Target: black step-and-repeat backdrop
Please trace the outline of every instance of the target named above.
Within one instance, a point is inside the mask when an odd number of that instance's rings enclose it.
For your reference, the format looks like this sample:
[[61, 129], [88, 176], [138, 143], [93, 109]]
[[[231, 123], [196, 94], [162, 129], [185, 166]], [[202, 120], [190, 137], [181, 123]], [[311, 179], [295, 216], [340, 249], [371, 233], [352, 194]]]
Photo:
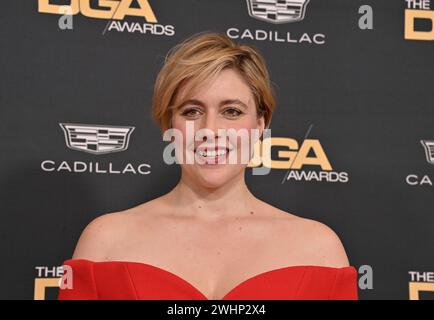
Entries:
[[158, 0], [7, 0], [1, 2], [0, 19], [0, 137], [1, 141], [0, 162], [0, 297], [4, 299], [56, 299], [62, 262], [71, 256], [81, 231], [91, 220], [100, 215], [129, 208], [168, 192], [178, 182], [180, 167], [165, 165], [162, 156], [166, 143], [150, 117], [151, 95], [155, 78], [169, 49], [190, 35], [206, 30], [221, 32], [238, 41], [258, 47], [267, 61], [276, 90], [278, 104], [271, 125], [271, 169], [268, 175], [252, 175], [252, 168], [247, 168], [247, 183], [255, 195], [286, 211], [326, 223], [341, 237], [352, 265], [359, 270], [359, 299], [434, 299], [434, 283], [434, 1], [412, 0], [261, 0], [188, 0], [180, 1]]

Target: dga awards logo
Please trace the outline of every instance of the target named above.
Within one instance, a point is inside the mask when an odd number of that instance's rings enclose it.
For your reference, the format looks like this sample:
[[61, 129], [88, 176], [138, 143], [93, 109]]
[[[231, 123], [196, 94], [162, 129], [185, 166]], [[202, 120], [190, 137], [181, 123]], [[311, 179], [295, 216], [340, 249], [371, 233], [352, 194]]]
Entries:
[[[433, 187], [433, 178], [430, 174], [426, 173], [419, 174], [415, 173], [412, 173], [407, 175], [406, 179], [406, 183], [411, 186], [426, 186]], [[420, 140], [423, 150], [425, 154], [425, 159], [428, 164], [434, 165], [434, 140]]]
[[[282, 31], [282, 27], [288, 24], [288, 28], [293, 23], [302, 21], [305, 18], [310, 0], [246, 0], [247, 6], [247, 14], [253, 19], [264, 22], [264, 28], [259, 29], [232, 27], [227, 29], [226, 34], [233, 39], [246, 39], [258, 41], [267, 41], [279, 43], [294, 44], [304, 44], [319, 45], [325, 43], [325, 34], [321, 33], [317, 33]], [[282, 25], [278, 30], [273, 30], [272, 26], [270, 31], [266, 29], [267, 23], [271, 26]]]
[[122, 151], [127, 150], [130, 136], [134, 129], [134, 127], [106, 126], [86, 125], [65, 123], [59, 123], [64, 132], [65, 136], [66, 144], [69, 148], [94, 154], [102, 154]]
[[431, 0], [405, 0], [406, 5], [405, 14], [405, 25], [404, 38], [408, 40], [426, 40], [424, 41], [434, 40], [434, 10], [431, 9]]
[[[64, 139], [66, 147], [72, 150], [91, 154], [100, 157], [127, 150], [134, 127], [130, 126], [99, 125], [91, 124], [64, 123], [59, 123], [64, 135]], [[41, 169], [46, 172], [92, 173], [105, 174], [137, 174], [146, 175], [151, 173], [149, 164], [143, 163], [135, 165], [131, 163], [121, 164], [114, 164], [111, 162], [85, 161], [75, 160], [77, 161], [47, 159], [41, 162]]]
[[345, 183], [349, 181], [349, 176], [347, 172], [339, 172], [334, 170], [323, 147], [319, 139], [304, 139], [300, 145], [296, 139], [285, 137], [271, 137], [258, 142], [255, 146], [253, 157], [248, 166], [255, 168], [260, 166], [271, 169], [281, 170], [285, 172], [282, 183], [290, 180], [297, 181], [320, 182], [334, 182]]
[[57, 292], [59, 287], [61, 283], [62, 276], [64, 271], [62, 266], [36, 266], [36, 276], [34, 280], [34, 300], [47, 300], [47, 293], [55, 293], [51, 298], [56, 300], [57, 296]]
[[[434, 297], [434, 272], [429, 272], [409, 271], [410, 280], [409, 283], [409, 300], [425, 300], [423, 296], [430, 296]], [[432, 299], [426, 298], [432, 301]]]
[[308, 2], [310, 0], [296, 0], [288, 1], [282, 0], [267, 1], [261, 0], [247, 0], [248, 10], [250, 16], [257, 19], [277, 24], [280, 23], [296, 22], [297, 21], [303, 20]]
[[[71, 20], [73, 16], [81, 13], [83, 16], [94, 19], [104, 19], [109, 21], [103, 32], [114, 30], [119, 32], [123, 32], [147, 34], [172, 36], [176, 33], [173, 25], [164, 25], [158, 24], [157, 17], [153, 9], [148, 0], [52, 0], [38, 0], [38, 13], [63, 15], [64, 20]], [[140, 18], [139, 22], [124, 21], [127, 17]], [[59, 19], [59, 27], [61, 22]], [[142, 23], [143, 19], [146, 23]]]

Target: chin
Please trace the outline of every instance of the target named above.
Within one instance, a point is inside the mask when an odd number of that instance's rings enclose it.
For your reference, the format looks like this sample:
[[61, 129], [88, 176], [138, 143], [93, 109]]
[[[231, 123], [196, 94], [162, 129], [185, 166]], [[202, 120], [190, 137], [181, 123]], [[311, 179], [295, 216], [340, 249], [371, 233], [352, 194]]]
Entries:
[[240, 173], [240, 169], [242, 171], [244, 167], [239, 167], [235, 169], [233, 165], [228, 166], [226, 165], [222, 165], [214, 168], [202, 168], [197, 172], [195, 172], [196, 180], [197, 178], [198, 183], [205, 187], [210, 188], [218, 188], [227, 183]]

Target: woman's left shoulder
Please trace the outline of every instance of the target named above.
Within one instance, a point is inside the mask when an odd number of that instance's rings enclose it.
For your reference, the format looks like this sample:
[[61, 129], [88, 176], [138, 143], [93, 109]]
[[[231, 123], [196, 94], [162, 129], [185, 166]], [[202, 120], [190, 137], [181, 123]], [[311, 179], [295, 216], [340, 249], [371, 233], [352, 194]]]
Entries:
[[321, 265], [332, 267], [345, 267], [349, 266], [349, 262], [343, 243], [335, 231], [330, 227], [324, 223], [311, 219], [298, 217], [294, 223], [296, 223], [301, 231], [300, 236], [302, 240], [308, 247], [311, 254], [316, 258]]
[[337, 233], [329, 226], [319, 221], [299, 216], [276, 208], [279, 212], [280, 218], [278, 222], [282, 236], [292, 242], [296, 239], [299, 246], [303, 247], [304, 255], [308, 260], [312, 260], [312, 264], [322, 265], [332, 267], [344, 267], [349, 266], [349, 261], [343, 244]]

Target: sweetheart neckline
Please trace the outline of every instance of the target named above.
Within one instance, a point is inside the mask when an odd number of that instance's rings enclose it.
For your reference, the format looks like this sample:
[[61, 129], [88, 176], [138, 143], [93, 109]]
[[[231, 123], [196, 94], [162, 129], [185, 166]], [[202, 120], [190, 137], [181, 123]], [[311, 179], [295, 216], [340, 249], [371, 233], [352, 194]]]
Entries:
[[189, 286], [201, 296], [206, 300], [223, 300], [237, 289], [246, 283], [252, 281], [257, 278], [265, 276], [275, 272], [286, 270], [306, 268], [319, 268], [325, 270], [341, 271], [349, 269], [356, 270], [354, 266], [339, 267], [335, 267], [315, 265], [294, 265], [281, 267], [272, 269], [267, 271], [261, 272], [246, 279], [241, 281], [226, 293], [222, 298], [218, 299], [212, 299], [207, 297], [204, 293], [191, 283], [180, 276], [172, 272], [161, 267], [146, 263], [142, 262], [134, 261], [124, 261], [120, 260], [102, 261], [94, 261], [87, 259], [83, 259], [68, 259], [64, 261], [64, 264], [69, 261], [82, 261], [93, 264], [116, 263], [133, 264], [140, 265], [153, 268], [170, 275], [174, 277], [183, 283]]

